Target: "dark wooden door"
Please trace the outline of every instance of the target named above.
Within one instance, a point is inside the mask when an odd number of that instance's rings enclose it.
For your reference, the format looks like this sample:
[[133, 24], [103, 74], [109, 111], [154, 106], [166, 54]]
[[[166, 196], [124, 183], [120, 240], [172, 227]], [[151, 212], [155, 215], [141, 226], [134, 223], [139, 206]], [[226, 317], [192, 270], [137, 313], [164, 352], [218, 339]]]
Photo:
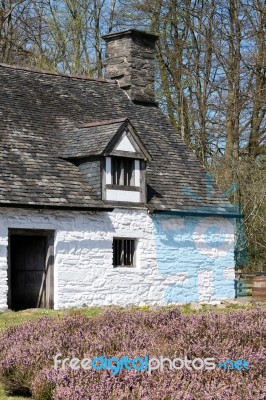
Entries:
[[47, 275], [47, 237], [43, 236], [29, 235], [20, 235], [12, 234], [10, 237], [10, 275], [11, 283], [10, 292], [11, 308], [15, 310], [19, 310], [31, 308], [46, 307], [47, 298], [46, 297]]

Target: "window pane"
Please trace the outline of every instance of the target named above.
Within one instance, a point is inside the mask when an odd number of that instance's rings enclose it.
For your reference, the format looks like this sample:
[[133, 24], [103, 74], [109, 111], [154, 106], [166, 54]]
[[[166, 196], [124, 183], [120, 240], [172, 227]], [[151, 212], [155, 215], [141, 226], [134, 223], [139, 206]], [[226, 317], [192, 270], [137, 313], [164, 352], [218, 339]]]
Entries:
[[123, 256], [124, 256], [123, 251], [123, 241], [121, 240], [119, 240], [119, 258], [118, 265], [122, 265], [122, 266], [124, 265], [124, 261]]
[[133, 240], [131, 240], [130, 255], [130, 264], [133, 265], [134, 265], [134, 261], [135, 245], [135, 241]]
[[116, 172], [117, 174], [117, 183], [115, 184], [120, 185], [122, 184], [121, 182], [123, 178], [122, 175], [122, 168], [121, 161], [122, 160], [118, 159], [116, 161], [117, 168], [116, 166], [117, 170]]
[[125, 168], [124, 166], [125, 172], [125, 174], [124, 185], [129, 186], [133, 184], [131, 182], [133, 171], [134, 160], [130, 159], [125, 159], [125, 164], [124, 162]]
[[124, 178], [125, 178], [124, 181], [124, 185], [128, 186], [129, 185], [128, 180], [128, 170], [129, 160], [124, 160], [125, 175]]
[[115, 240], [113, 240], [113, 264], [114, 266], [117, 265], [117, 259], [116, 261], [117, 251], [117, 241]]
[[117, 183], [117, 172], [116, 174], [117, 168], [117, 160], [116, 158], [112, 158], [111, 162], [112, 168], [112, 183], [116, 185]]
[[127, 258], [127, 242], [128, 242], [127, 240], [123, 240], [124, 254], [124, 265], [128, 265]]

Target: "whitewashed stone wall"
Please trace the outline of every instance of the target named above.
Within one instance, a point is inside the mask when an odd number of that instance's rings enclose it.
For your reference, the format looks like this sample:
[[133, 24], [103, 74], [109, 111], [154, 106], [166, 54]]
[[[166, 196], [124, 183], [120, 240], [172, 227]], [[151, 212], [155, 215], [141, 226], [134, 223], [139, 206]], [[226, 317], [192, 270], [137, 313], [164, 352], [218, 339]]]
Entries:
[[[158, 220], [161, 225], [160, 216], [154, 218], [144, 210], [125, 210], [117, 209], [112, 212], [91, 213], [48, 211], [14, 210], [1, 208], [0, 216], [0, 309], [7, 309], [7, 280], [8, 228], [35, 229], [55, 229], [55, 308], [89, 305], [105, 305], [114, 304], [122, 306], [131, 304], [142, 305], [164, 304], [173, 302], [194, 301], [211, 301], [234, 297], [234, 226], [227, 224], [225, 231], [221, 233], [227, 242], [226, 250], [222, 249], [222, 260], [219, 265], [219, 248], [214, 251], [215, 257], [202, 257], [205, 237], [201, 227], [197, 230], [183, 232], [187, 239], [182, 238], [183, 233], [176, 230], [177, 236], [174, 244], [163, 240], [165, 233], [162, 229], [158, 231]], [[112, 268], [112, 241], [115, 236], [137, 238], [137, 268], [122, 267]], [[179, 217], [163, 217], [162, 221], [167, 224], [167, 218], [170, 218], [170, 232], [173, 220], [178, 225], [183, 223]], [[208, 225], [217, 227], [217, 220], [222, 228], [224, 225], [224, 219], [208, 219]], [[174, 291], [177, 296], [169, 296], [169, 289]], [[162, 269], [162, 265], [170, 265], [169, 269]], [[201, 251], [195, 251], [195, 243]]]

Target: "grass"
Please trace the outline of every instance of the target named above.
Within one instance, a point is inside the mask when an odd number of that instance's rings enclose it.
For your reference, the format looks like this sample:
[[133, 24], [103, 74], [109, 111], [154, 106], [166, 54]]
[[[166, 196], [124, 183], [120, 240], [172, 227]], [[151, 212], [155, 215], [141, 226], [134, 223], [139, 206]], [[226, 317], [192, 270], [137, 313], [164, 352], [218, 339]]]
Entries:
[[0, 312], [0, 331], [6, 330], [8, 328], [22, 323], [41, 318], [46, 316], [57, 319], [68, 315], [72, 315], [74, 313], [81, 313], [89, 317], [93, 317], [100, 314], [103, 310], [99, 307], [92, 307], [88, 308], [72, 309], [62, 310], [58, 310], [32, 309], [15, 312], [14, 311]]

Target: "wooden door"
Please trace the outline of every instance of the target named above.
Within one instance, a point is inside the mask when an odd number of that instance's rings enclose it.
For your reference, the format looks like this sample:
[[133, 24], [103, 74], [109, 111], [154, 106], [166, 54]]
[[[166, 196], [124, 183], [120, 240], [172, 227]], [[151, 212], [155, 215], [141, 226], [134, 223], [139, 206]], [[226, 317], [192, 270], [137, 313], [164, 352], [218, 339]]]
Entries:
[[10, 234], [10, 304], [12, 310], [19, 310], [33, 308], [52, 308], [53, 299], [51, 297], [53, 294], [51, 278], [52, 274], [51, 270], [52, 266], [50, 254], [51, 250], [49, 243], [48, 237], [44, 235], [40, 236], [28, 233], [24, 235], [18, 234]]

